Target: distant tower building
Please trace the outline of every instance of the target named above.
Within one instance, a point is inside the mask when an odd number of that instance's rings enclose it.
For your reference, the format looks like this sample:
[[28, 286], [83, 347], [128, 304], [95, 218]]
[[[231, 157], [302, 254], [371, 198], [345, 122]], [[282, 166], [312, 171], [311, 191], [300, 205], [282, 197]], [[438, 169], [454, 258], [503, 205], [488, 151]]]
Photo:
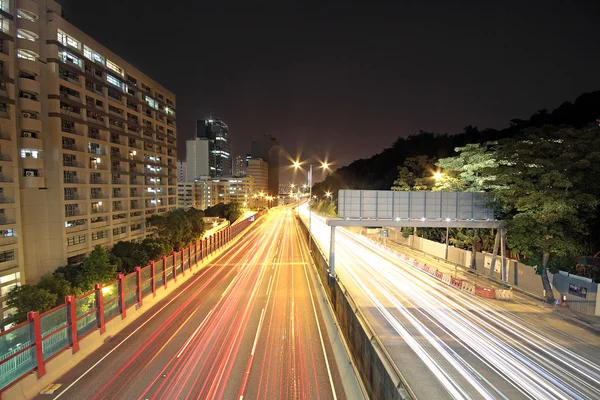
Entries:
[[266, 194], [268, 191], [268, 184], [269, 168], [267, 163], [263, 160], [259, 158], [254, 158], [249, 160], [249, 164], [247, 173], [249, 177], [252, 177], [254, 182], [254, 188], [256, 194], [261, 192]]
[[268, 193], [273, 196], [277, 196], [279, 192], [279, 167], [280, 145], [276, 138], [271, 136], [265, 135], [262, 139], [251, 142], [251, 151], [252, 159], [260, 158], [267, 162], [268, 166]]
[[178, 182], [181, 183], [183, 182], [187, 182], [187, 168], [186, 161], [178, 160], [177, 162], [178, 178]]
[[240, 156], [236, 156], [235, 176], [241, 177], [246, 175], [246, 163], [244, 158]]
[[246, 153], [245, 160], [245, 162], [246, 170], [249, 166], [249, 162], [252, 157], [251, 153]]
[[196, 138], [198, 139], [188, 140], [186, 142], [186, 180], [182, 182], [192, 182], [203, 177], [209, 176], [211, 171], [210, 168], [210, 140]]
[[233, 174], [233, 165], [231, 151], [231, 143], [228, 130], [228, 126], [219, 119], [213, 119], [201, 120], [197, 121], [196, 136], [199, 139], [207, 140], [209, 145], [209, 172], [211, 177], [230, 176]]

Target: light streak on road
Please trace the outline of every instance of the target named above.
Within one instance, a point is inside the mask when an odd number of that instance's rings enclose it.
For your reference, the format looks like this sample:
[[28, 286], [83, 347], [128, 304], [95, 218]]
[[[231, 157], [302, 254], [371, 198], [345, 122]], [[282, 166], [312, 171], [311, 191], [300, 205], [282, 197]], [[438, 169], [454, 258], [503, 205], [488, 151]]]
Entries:
[[[590, 343], [570, 339], [569, 332], [552, 331], [542, 322], [525, 321], [517, 312], [511, 312], [499, 301], [475, 297], [445, 284], [386, 251], [375, 247], [363, 237], [339, 228], [336, 237], [336, 270], [341, 281], [377, 328], [376, 331], [394, 358], [394, 348], [400, 339], [409, 347], [416, 362], [410, 366], [398, 364], [416, 393], [435, 393], [436, 388], [429, 387], [422, 381], [411, 384], [410, 377], [412, 373], [421, 378], [423, 371], [428, 371], [429, 377], [425, 382], [435, 382], [447, 398], [462, 399], [473, 398], [600, 399], [599, 339]], [[312, 229], [318, 243], [325, 253], [329, 248], [329, 228], [322, 217], [313, 214]], [[306, 217], [306, 209], [300, 207], [301, 216]]]

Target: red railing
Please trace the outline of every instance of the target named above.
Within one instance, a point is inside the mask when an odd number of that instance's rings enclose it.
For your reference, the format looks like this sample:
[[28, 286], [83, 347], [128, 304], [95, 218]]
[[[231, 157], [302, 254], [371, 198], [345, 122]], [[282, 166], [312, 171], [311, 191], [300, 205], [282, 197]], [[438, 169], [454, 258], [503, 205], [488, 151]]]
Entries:
[[97, 329], [102, 335], [106, 329], [106, 323], [119, 316], [126, 318], [128, 309], [135, 305], [142, 307], [144, 298], [151, 295], [156, 296], [156, 290], [162, 286], [166, 288], [168, 281], [176, 281], [178, 276], [185, 276], [187, 271], [195, 267], [207, 257], [228, 243], [266, 212], [262, 211], [254, 215], [253, 221], [247, 219], [220, 231], [183, 249], [143, 267], [136, 267], [134, 272], [127, 275], [119, 274], [116, 280], [104, 285], [96, 284], [95, 289], [79, 297], [67, 296], [64, 304], [41, 314], [35, 311], [28, 313], [28, 320], [0, 334], [0, 397], [4, 390], [34, 371], [39, 378], [45, 375], [47, 362], [69, 348], [75, 353], [79, 350], [79, 342]]

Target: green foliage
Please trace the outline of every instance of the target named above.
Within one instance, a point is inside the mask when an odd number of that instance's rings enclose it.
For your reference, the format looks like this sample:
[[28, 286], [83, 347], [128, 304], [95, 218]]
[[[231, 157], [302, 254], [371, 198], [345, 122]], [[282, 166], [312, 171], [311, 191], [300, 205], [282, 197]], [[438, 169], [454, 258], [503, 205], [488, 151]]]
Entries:
[[157, 260], [163, 256], [167, 256], [171, 253], [173, 249], [165, 239], [161, 238], [147, 238], [141, 243], [143, 251], [147, 254], [149, 260]]
[[112, 254], [121, 261], [121, 266], [120, 270], [126, 273], [133, 272], [135, 267], [138, 266], [142, 267], [148, 264], [150, 260], [150, 258], [141, 243], [126, 241], [118, 241], [113, 247], [111, 251]]
[[208, 217], [213, 217], [224, 218], [232, 223], [236, 221], [243, 213], [243, 212], [238, 202], [233, 202], [228, 204], [220, 203], [215, 205], [204, 210], [204, 214]]
[[148, 218], [148, 222], [155, 227], [159, 237], [165, 239], [173, 250], [178, 251], [201, 237], [204, 231], [204, 224], [202, 218], [204, 214], [200, 211], [194, 209], [186, 210], [178, 208], [161, 215], [154, 215]]
[[227, 204], [227, 209], [226, 211], [225, 216], [230, 223], [232, 223], [242, 216], [243, 213], [241, 208], [240, 207], [239, 203], [235, 202], [234, 202]]
[[57, 306], [63, 303], [66, 297], [72, 295], [76, 295], [78, 291], [74, 289], [69, 281], [65, 277], [62, 273], [58, 272], [50, 273], [43, 276], [37, 284], [36, 286], [40, 289], [46, 290], [48, 292], [56, 295], [56, 300], [54, 306]]
[[93, 289], [95, 284], [99, 283], [103, 284], [111, 282], [116, 279], [116, 265], [109, 263], [109, 251], [98, 244], [91, 253], [87, 256], [82, 265], [80, 273], [76, 276], [76, 286], [84, 292], [86, 292]]
[[12, 322], [19, 323], [27, 320], [27, 313], [30, 311], [38, 311], [42, 313], [51, 309], [56, 305], [58, 295], [33, 285], [26, 284], [21, 286], [17, 286], [8, 292], [7, 299], [8, 308], [15, 308], [17, 310], [10, 320], [4, 322]]
[[483, 172], [498, 167], [497, 162], [494, 157], [494, 153], [490, 151], [491, 147], [497, 143], [492, 142], [483, 144], [468, 144], [465, 146], [456, 148], [457, 156], [441, 159], [435, 164], [443, 170], [440, 180], [436, 184], [433, 190], [444, 191], [480, 191], [484, 189], [490, 189], [493, 185], [495, 177]]
[[333, 217], [337, 217], [337, 211], [335, 206], [335, 202], [331, 199], [326, 199], [322, 200], [311, 200], [311, 208], [317, 213]]
[[401, 191], [411, 191], [409, 190], [420, 191], [431, 190], [435, 184], [435, 180], [433, 176], [436, 171], [435, 166], [436, 159], [431, 157], [424, 156], [408, 157], [404, 162], [404, 166], [398, 168], [398, 176], [391, 188], [392, 190]]

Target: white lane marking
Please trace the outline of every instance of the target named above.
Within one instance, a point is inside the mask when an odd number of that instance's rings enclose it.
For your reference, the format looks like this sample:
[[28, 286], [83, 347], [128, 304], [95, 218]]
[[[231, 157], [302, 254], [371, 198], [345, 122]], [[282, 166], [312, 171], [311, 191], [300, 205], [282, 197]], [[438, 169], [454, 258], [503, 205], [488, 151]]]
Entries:
[[266, 295], [268, 295], [271, 283], [272, 276], [270, 276], [269, 279], [268, 287], [267, 288]]
[[209, 317], [212, 314], [213, 310], [212, 308], [197, 328], [186, 342], [181, 351], [177, 354], [176, 358], [179, 358], [181, 355], [185, 350], [191, 341], [198, 332], [206, 322]]
[[257, 344], [258, 338], [260, 334], [261, 329], [264, 316], [264, 307], [261, 312], [261, 316], [259, 320], [259, 324], [258, 325], [256, 334], [251, 353], [252, 357], [254, 355]]
[[327, 353], [325, 347], [322, 333], [314, 301], [311, 287], [306, 269], [306, 263], [301, 250], [300, 252], [301, 256], [305, 275], [309, 291], [310, 297], [315, 318], [321, 344], [322, 349], [326, 363], [327, 370], [332, 392], [334, 400], [338, 398], [337, 397], [333, 381], [328, 359]]
[[221, 296], [221, 297], [225, 296], [225, 295], [236, 281], [236, 278], [234, 277]]

